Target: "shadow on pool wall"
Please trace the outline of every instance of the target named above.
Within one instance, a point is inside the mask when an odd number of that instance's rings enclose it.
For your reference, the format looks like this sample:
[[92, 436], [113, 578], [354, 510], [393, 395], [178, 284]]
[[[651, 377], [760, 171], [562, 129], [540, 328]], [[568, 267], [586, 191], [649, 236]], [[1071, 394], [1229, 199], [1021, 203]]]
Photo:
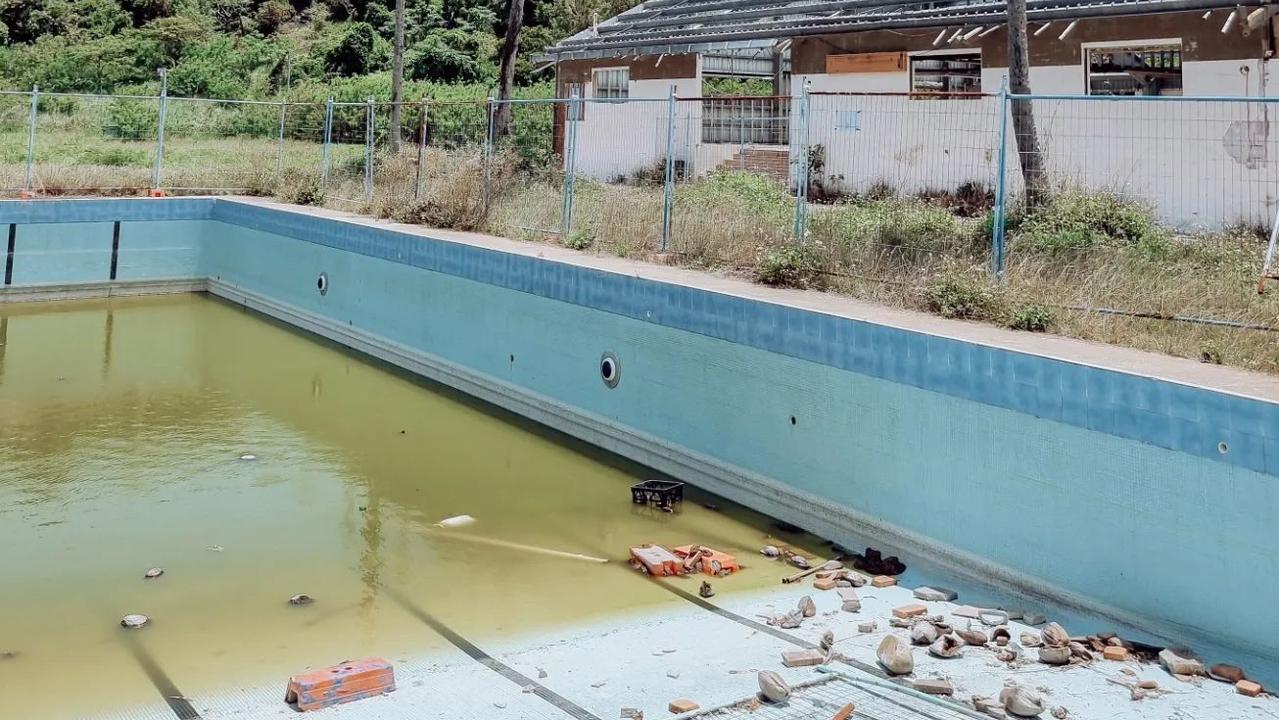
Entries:
[[[11, 299], [97, 292], [160, 292], [205, 285], [210, 292], [396, 364], [836, 541], [872, 535], [888, 549], [1011, 592], [1097, 613], [1178, 644], [1228, 645], [1272, 667], [1279, 658], [1268, 638], [1279, 637], [1279, 615], [1258, 613], [1258, 602], [1279, 590], [1279, 559], [1272, 526], [1279, 504], [1279, 407], [1275, 403], [721, 293], [539, 258], [536, 251], [508, 252], [295, 208], [228, 199], [0, 202], [0, 223], [11, 224], [8, 293]], [[612, 379], [605, 377], [604, 358], [613, 358]]]

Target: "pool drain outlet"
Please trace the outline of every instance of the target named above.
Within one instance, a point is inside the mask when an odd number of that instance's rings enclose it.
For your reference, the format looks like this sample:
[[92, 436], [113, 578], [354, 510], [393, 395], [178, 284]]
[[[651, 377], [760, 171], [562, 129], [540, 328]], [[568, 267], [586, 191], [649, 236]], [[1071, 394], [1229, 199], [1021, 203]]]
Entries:
[[328, 286], [328, 276], [326, 272], [319, 273], [316, 283], [316, 286], [319, 292], [322, 296], [327, 294]]
[[616, 388], [620, 382], [620, 362], [614, 353], [610, 352], [606, 352], [602, 355], [599, 366], [601, 378], [605, 385], [610, 388]]

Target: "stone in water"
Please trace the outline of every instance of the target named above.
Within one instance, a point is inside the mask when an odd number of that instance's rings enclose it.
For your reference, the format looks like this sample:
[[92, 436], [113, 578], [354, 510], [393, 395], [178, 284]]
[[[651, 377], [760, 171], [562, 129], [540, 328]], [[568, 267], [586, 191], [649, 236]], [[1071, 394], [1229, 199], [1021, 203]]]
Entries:
[[140, 614], [130, 614], [123, 617], [120, 623], [123, 627], [130, 628], [141, 628], [149, 622], [149, 618], [147, 616]]
[[161, 576], [165, 571], [161, 568], [156, 567], [150, 569], [145, 572], [144, 577], [148, 579], [152, 579]]

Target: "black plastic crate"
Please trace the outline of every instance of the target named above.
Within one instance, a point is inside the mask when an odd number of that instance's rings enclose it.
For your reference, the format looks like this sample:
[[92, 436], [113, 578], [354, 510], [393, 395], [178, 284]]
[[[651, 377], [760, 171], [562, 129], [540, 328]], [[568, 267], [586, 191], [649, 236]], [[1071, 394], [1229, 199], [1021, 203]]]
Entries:
[[655, 480], [648, 480], [631, 486], [632, 500], [633, 504], [655, 504], [661, 507], [670, 507], [677, 503], [682, 503], [684, 483], [675, 481]]

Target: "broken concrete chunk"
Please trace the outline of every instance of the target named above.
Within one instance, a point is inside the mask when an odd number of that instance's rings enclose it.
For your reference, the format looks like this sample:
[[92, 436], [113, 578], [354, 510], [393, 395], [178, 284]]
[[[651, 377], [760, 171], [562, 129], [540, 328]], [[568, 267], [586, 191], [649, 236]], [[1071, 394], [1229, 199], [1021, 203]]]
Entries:
[[1051, 665], [1064, 665], [1069, 663], [1071, 655], [1071, 649], [1067, 646], [1063, 647], [1053, 646], [1054, 647], [1045, 646], [1039, 648], [1038, 655], [1040, 662]]
[[691, 712], [700, 708], [699, 704], [687, 698], [681, 698], [670, 701], [668, 708], [671, 713], [679, 714]]
[[121, 626], [132, 629], [141, 628], [149, 622], [149, 618], [145, 615], [139, 614], [129, 614], [124, 616], [120, 622]]
[[1174, 675], [1204, 675], [1205, 671], [1202, 663], [1195, 659], [1181, 656], [1170, 649], [1164, 649], [1158, 653], [1159, 662], [1168, 672]]
[[1044, 644], [1050, 646], [1066, 646], [1070, 643], [1070, 638], [1067, 632], [1058, 623], [1050, 623], [1042, 632], [1042, 639]]
[[1046, 622], [1046, 616], [1038, 613], [1028, 613], [1023, 614], [1022, 621], [1025, 625], [1040, 625]]
[[870, 633], [875, 631], [877, 627], [876, 621], [867, 622], [859, 623], [858, 628], [859, 633]]
[[1004, 625], [1009, 622], [1009, 617], [1007, 612], [1001, 610], [989, 609], [984, 609], [979, 611], [978, 618], [981, 623], [988, 626], [995, 626]]
[[861, 587], [867, 584], [867, 580], [866, 576], [851, 571], [844, 574], [843, 579], [848, 581], [853, 588]]
[[929, 653], [936, 657], [945, 659], [958, 657], [962, 655], [962, 649], [963, 645], [959, 638], [952, 634], [947, 634], [940, 637], [933, 643], [929, 647]]
[[147, 570], [144, 574], [144, 578], [149, 579], [153, 579], [163, 575], [164, 571], [163, 569], [158, 567], [154, 567]]
[[1021, 633], [1019, 640], [1021, 644], [1026, 647], [1039, 647], [1042, 643], [1041, 635], [1031, 632]]
[[877, 648], [877, 658], [880, 663], [890, 674], [897, 675], [910, 674], [913, 670], [913, 657], [910, 647], [894, 635], [887, 635]]
[[1090, 662], [1094, 659], [1092, 652], [1085, 647], [1082, 643], [1075, 641], [1071, 641], [1069, 644], [1070, 651], [1072, 656], [1086, 662]]
[[978, 619], [980, 613], [980, 609], [969, 605], [958, 606], [950, 613], [957, 617], [961, 617], [971, 619]]
[[927, 586], [922, 586], [914, 590], [914, 596], [918, 599], [926, 601], [952, 601], [956, 600], [958, 595], [955, 591], [944, 588]]
[[806, 595], [799, 600], [797, 608], [804, 618], [816, 616], [816, 607], [814, 602], [811, 597]]
[[1159, 684], [1154, 680], [1149, 679], [1145, 679], [1137, 682], [1137, 687], [1146, 690], [1157, 689]]
[[783, 666], [790, 668], [821, 665], [825, 659], [825, 655], [821, 651], [814, 649], [783, 650], [781, 654]]
[[937, 629], [932, 623], [925, 621], [920, 621], [913, 624], [910, 629], [911, 644], [924, 646], [929, 645], [937, 640], [940, 634]]
[[842, 587], [837, 589], [837, 593], [843, 601], [852, 600], [858, 600], [859, 596], [855, 588], [849, 587]]
[[823, 634], [819, 643], [820, 649], [824, 652], [828, 652], [834, 645], [836, 640], [833, 631], [828, 629]]
[[777, 703], [785, 702], [790, 697], [791, 691], [789, 686], [786, 682], [778, 673], [771, 671], [761, 671], [757, 675], [760, 692], [764, 699], [770, 702]]
[[643, 720], [643, 713], [640, 709], [634, 708], [621, 708], [620, 717], [623, 720]]
[[941, 678], [921, 678], [913, 681], [912, 686], [916, 691], [922, 692], [933, 695], [942, 695], [949, 696], [954, 694], [954, 687], [948, 680]]
[[988, 641], [986, 634], [980, 630], [968, 628], [970, 629], [959, 630], [955, 632], [967, 645], [980, 646], [985, 645]]
[[1236, 666], [1225, 664], [1215, 664], [1208, 669], [1208, 676], [1217, 681], [1234, 684], [1246, 678], [1243, 670]]
[[1015, 716], [1026, 718], [1035, 717], [1041, 714], [1045, 708], [1042, 696], [1033, 690], [1015, 684], [1002, 689], [999, 696], [1000, 702], [1009, 713]]
[[760, 554], [764, 556], [769, 557], [775, 558], [779, 556], [781, 552], [774, 546], [768, 545], [760, 549]]
[[861, 608], [861, 604], [859, 600], [855, 599], [845, 600], [841, 603], [841, 610], [846, 612], [855, 613], [860, 612]]

